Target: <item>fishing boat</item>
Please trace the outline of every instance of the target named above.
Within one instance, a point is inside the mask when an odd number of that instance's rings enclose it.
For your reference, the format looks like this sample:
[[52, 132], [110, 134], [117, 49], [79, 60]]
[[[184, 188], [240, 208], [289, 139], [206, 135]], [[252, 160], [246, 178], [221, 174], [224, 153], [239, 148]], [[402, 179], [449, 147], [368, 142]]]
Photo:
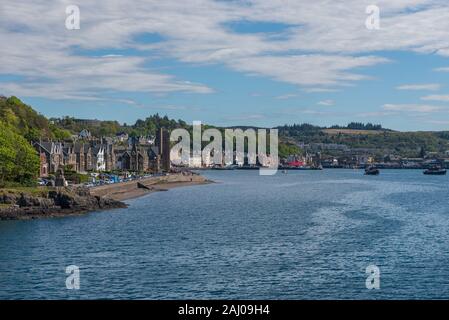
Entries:
[[221, 166], [217, 165], [210, 168], [213, 170], [232, 170], [236, 169], [236, 166], [235, 165]]
[[447, 171], [447, 170], [435, 165], [430, 167], [423, 172], [426, 175], [446, 175]]
[[365, 175], [379, 175], [380, 173], [379, 169], [374, 166], [370, 166], [365, 169]]

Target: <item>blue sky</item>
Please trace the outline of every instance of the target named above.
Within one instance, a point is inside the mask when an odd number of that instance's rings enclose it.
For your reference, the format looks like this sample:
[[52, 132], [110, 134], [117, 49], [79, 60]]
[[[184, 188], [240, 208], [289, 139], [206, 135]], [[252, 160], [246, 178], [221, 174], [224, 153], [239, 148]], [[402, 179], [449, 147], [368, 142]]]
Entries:
[[[70, 116], [114, 120], [129, 123], [156, 113], [188, 121], [196, 120], [221, 126], [242, 125], [272, 126], [306, 122], [318, 125], [346, 124], [352, 121], [379, 123], [386, 127], [398, 130], [449, 130], [449, 11], [449, 4], [439, 0], [377, 1], [380, 12], [381, 30], [368, 30], [365, 26], [366, 8], [372, 1], [355, 0], [333, 3], [326, 1], [219, 1], [209, 0], [171, 1], [135, 0], [125, 4], [119, 1], [45, 1], [18, 4], [8, 0], [1, 3], [0, 41], [14, 45], [0, 47], [0, 94], [16, 95], [48, 117]], [[74, 3], [80, 8], [80, 30], [66, 30], [66, 6]]]

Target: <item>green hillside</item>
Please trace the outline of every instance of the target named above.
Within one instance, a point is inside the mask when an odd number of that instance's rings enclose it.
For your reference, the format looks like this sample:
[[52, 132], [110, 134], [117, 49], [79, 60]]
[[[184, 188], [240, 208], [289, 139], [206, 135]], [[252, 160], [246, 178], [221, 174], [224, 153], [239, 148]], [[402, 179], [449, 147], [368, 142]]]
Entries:
[[330, 129], [318, 127], [306, 124], [301, 125], [283, 126], [278, 128], [280, 137], [291, 142], [301, 142], [307, 144], [314, 143], [337, 144], [341, 144], [353, 149], [357, 148], [372, 149], [379, 155], [387, 153], [392, 153], [404, 157], [420, 157], [424, 151], [431, 152], [443, 153], [449, 150], [449, 132], [399, 132], [390, 130], [380, 129], [369, 130], [363, 129], [351, 129], [339, 127], [342, 129]]
[[169, 119], [167, 116], [162, 117], [157, 114], [148, 117], [144, 120], [139, 119], [133, 125], [121, 124], [117, 121], [107, 121], [84, 119], [77, 119], [72, 117], [52, 118], [50, 120], [57, 128], [69, 131], [73, 134], [77, 134], [84, 129], [89, 130], [92, 135], [97, 137], [108, 136], [115, 136], [116, 134], [124, 132], [132, 136], [155, 136], [156, 134], [157, 128], [164, 128], [171, 130], [178, 128], [184, 128], [189, 129], [190, 127], [184, 121], [180, 120]]
[[43, 139], [64, 139], [70, 137], [70, 133], [67, 131], [52, 125], [44, 116], [39, 114], [31, 107], [25, 104], [19, 99], [16, 97], [12, 96], [8, 98], [4, 97], [0, 97], [0, 120], [5, 124], [10, 126], [18, 134], [22, 136], [29, 141]]
[[39, 157], [30, 142], [34, 140], [45, 139], [62, 139], [70, 137], [69, 133], [50, 124], [48, 120], [43, 116], [39, 114], [29, 106], [25, 104], [15, 97], [0, 97], [0, 187], [3, 187], [16, 184], [23, 185], [34, 185], [39, 171]]
[[14, 128], [0, 121], [0, 188], [15, 183], [22, 185], [33, 185], [38, 175], [39, 167], [39, 158], [31, 144], [22, 136], [16, 133]]

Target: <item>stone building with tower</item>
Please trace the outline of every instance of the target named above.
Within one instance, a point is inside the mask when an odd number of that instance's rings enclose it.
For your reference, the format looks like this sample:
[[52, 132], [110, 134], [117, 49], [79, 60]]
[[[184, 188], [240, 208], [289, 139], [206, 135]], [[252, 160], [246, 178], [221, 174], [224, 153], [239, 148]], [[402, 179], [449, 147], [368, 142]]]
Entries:
[[161, 169], [164, 171], [169, 172], [171, 168], [170, 153], [170, 134], [168, 130], [164, 128], [160, 128], [157, 133], [155, 142], [156, 146], [158, 149], [161, 160]]
[[118, 170], [133, 172], [151, 172], [155, 173], [164, 171], [169, 172], [171, 167], [170, 156], [170, 138], [169, 131], [164, 128], [160, 128], [157, 133], [154, 144], [150, 143], [148, 139], [136, 138], [129, 138], [127, 145], [119, 144], [107, 143], [105, 139], [98, 139], [92, 138], [88, 141], [60, 142], [33, 142], [33, 145], [37, 152], [40, 159], [40, 176], [43, 177], [56, 173], [61, 168], [69, 170], [73, 170], [79, 173], [84, 173], [92, 171], [97, 172], [110, 172]]

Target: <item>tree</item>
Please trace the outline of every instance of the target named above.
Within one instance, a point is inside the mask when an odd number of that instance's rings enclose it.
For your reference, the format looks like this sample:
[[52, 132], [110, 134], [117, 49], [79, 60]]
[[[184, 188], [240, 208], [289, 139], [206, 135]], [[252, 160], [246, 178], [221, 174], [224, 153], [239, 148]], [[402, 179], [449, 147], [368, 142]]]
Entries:
[[12, 128], [0, 121], [0, 183], [9, 182], [14, 182], [26, 185], [34, 183], [34, 179], [37, 178], [39, 170], [39, 157], [34, 149], [25, 138], [14, 132]]

